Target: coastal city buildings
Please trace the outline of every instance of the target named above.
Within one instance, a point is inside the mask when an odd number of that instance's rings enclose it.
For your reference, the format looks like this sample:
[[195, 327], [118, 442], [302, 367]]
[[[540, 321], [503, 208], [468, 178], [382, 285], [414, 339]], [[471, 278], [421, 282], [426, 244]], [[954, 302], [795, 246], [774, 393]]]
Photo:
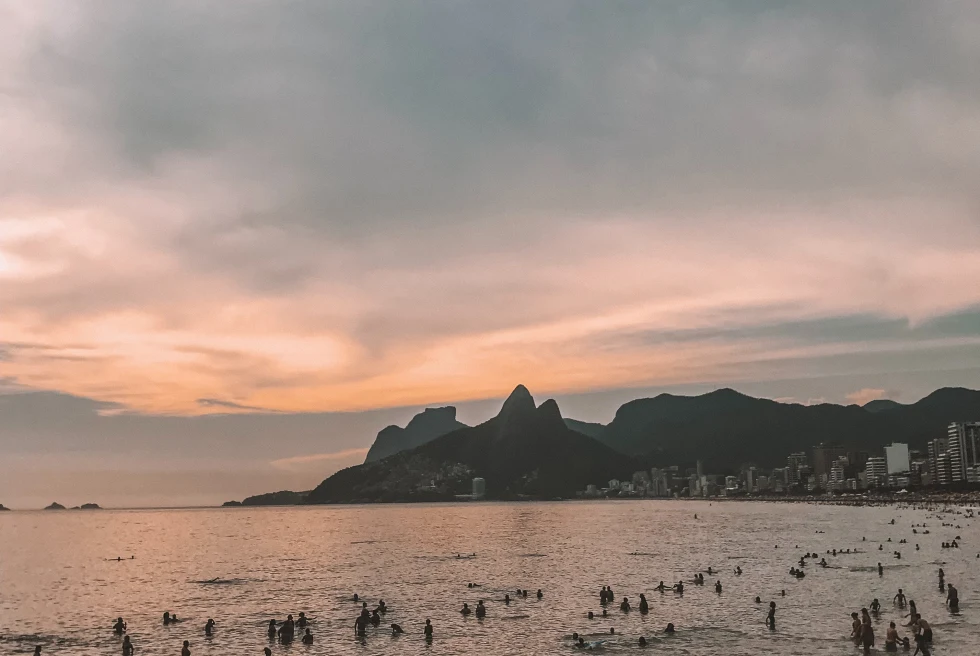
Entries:
[[847, 445], [828, 440], [813, 446], [811, 452], [797, 451], [786, 455], [786, 465], [769, 470], [752, 463], [742, 464], [737, 472], [723, 471], [718, 474], [706, 473], [703, 461], [699, 460], [686, 470], [675, 464], [632, 473], [630, 481], [609, 480], [608, 487], [589, 486], [579, 494], [586, 497], [701, 497], [784, 494], [846, 494], [866, 489], [895, 490], [954, 486], [958, 488], [980, 485], [980, 422], [950, 422], [944, 435], [936, 435], [924, 443], [925, 449], [917, 450], [904, 443], [894, 442], [876, 451], [855, 450]]

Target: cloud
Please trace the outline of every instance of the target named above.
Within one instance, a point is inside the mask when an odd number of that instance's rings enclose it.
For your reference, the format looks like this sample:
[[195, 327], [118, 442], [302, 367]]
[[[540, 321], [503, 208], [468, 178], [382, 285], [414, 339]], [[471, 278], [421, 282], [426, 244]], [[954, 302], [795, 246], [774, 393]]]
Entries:
[[253, 406], [241, 404], [229, 401], [217, 399], [210, 399], [202, 398], [195, 400], [197, 404], [205, 408], [215, 408], [242, 411], [251, 412], [277, 412], [274, 410]]
[[[359, 448], [330, 453], [311, 454], [278, 459], [271, 462], [271, 466], [278, 469], [289, 471], [308, 471], [312, 469], [323, 470], [326, 465], [335, 465], [341, 462], [347, 462], [351, 464], [360, 464], [369, 450], [368, 448]], [[341, 468], [337, 466], [334, 470]]]
[[881, 389], [865, 388], [849, 393], [846, 398], [849, 402], [858, 405], [864, 405], [871, 401], [886, 398], [888, 394], [887, 390]]
[[0, 336], [5, 343], [0, 374], [28, 388], [58, 390], [148, 413], [189, 414], [266, 409], [286, 412], [357, 409], [498, 396], [522, 381], [545, 393], [731, 381], [850, 374], [859, 359], [874, 372], [943, 368], [978, 349], [980, 238], [975, 172], [980, 168], [980, 89], [971, 63], [980, 58], [980, 6], [823, 2], [819, 7], [761, 4], [627, 2], [600, 13], [588, 2], [346, 4], [301, 6], [107, 2], [76, 7], [37, 2], [6, 10], [0, 29], [0, 261]]

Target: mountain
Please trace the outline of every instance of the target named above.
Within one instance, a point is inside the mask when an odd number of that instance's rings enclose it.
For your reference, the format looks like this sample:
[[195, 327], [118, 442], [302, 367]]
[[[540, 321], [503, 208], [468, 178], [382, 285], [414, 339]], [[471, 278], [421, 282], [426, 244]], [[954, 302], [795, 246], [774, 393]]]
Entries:
[[388, 426], [379, 432], [366, 457], [365, 463], [377, 461], [399, 452], [412, 449], [465, 426], [456, 420], [456, 407], [449, 406], [437, 408], [428, 408], [413, 417], [404, 429], [395, 425]]
[[867, 403], [862, 406], [864, 409], [870, 412], [883, 412], [892, 410], [903, 407], [903, 405], [895, 401], [887, 399], [880, 399], [878, 400], [874, 400]]
[[246, 498], [241, 502], [240, 506], [263, 506], [296, 505], [304, 503], [309, 492], [296, 492], [285, 490], [283, 491], [275, 492], [252, 496]]
[[837, 442], [857, 449], [874, 450], [894, 441], [907, 443], [913, 448], [922, 447], [927, 439], [944, 436], [949, 422], [980, 419], [980, 392], [959, 388], [943, 388], [912, 405], [876, 402], [870, 407], [823, 404], [811, 406], [783, 403], [746, 396], [730, 389], [721, 389], [701, 396], [689, 397], [666, 394], [625, 403], [599, 437], [601, 442], [623, 453], [647, 456], [650, 462], [660, 465], [688, 465], [700, 458], [709, 469], [719, 471], [749, 462], [762, 466], [779, 466], [791, 451], [808, 451], [819, 442]]
[[500, 498], [569, 496], [589, 484], [603, 484], [612, 477], [628, 477], [638, 466], [634, 460], [567, 426], [555, 401], [549, 400], [537, 406], [528, 390], [520, 384], [509, 396], [496, 416], [476, 427], [463, 427], [411, 450], [401, 452], [380, 461], [369, 462], [337, 472], [310, 493], [306, 503], [436, 500], [452, 499], [455, 494], [470, 492], [472, 477], [485, 478], [488, 498]]
[[602, 434], [606, 427], [604, 424], [598, 423], [586, 422], [568, 418], [564, 418], [565, 423], [570, 429], [593, 438], [597, 438]]

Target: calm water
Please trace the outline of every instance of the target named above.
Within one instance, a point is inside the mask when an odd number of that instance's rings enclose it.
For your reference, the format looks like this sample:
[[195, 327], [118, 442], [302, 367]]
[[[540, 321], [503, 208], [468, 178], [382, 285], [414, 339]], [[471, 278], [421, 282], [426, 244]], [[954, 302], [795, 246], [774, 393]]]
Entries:
[[[572, 653], [570, 633], [617, 633], [602, 649], [608, 653], [636, 652], [638, 636], [655, 637], [648, 650], [680, 654], [858, 654], [848, 640], [850, 613], [878, 597], [884, 605], [876, 632], [881, 649], [888, 621], [900, 619], [890, 600], [901, 586], [935, 628], [937, 654], [980, 654], [979, 522], [947, 514], [962, 529], [942, 528], [933, 511], [892, 508], [853, 508], [783, 504], [629, 501], [584, 503], [415, 505], [160, 511], [14, 512], [0, 515], [0, 653], [30, 653], [39, 642], [47, 652], [83, 656], [121, 653], [120, 640], [111, 633], [113, 618], [123, 615], [139, 654], [176, 656], [184, 639], [190, 640], [193, 655], [262, 654], [268, 620], [303, 611], [314, 618], [315, 645], [273, 646], [273, 654], [478, 654]], [[382, 597], [390, 607], [385, 623], [400, 622], [408, 634], [392, 639], [386, 627], [371, 630], [364, 645], [354, 638], [352, 624], [360, 606], [349, 600], [355, 591], [372, 604]], [[808, 577], [798, 581], [787, 572], [805, 550], [823, 552], [834, 547], [864, 549], [864, 553], [830, 558], [833, 570], [807, 565]], [[687, 580], [710, 565], [722, 571], [700, 587], [687, 585], [683, 596], [653, 591], [659, 581]], [[945, 608], [935, 575], [940, 564], [960, 591], [961, 613], [953, 617]], [[642, 591], [652, 605], [649, 615], [619, 613], [618, 602], [624, 594], [636, 603]], [[465, 600], [473, 607], [480, 597], [489, 601], [487, 619], [463, 618], [457, 611]], [[608, 583], [618, 596], [606, 619], [599, 616], [598, 590]], [[521, 588], [544, 591], [545, 598], [502, 603], [503, 594]], [[776, 633], [763, 624], [769, 600], [778, 604]], [[436, 637], [430, 646], [420, 638], [424, 618], [432, 618]], [[161, 621], [163, 610], [176, 612], [186, 622], [165, 628]], [[202, 626], [210, 615], [218, 621], [214, 637], [205, 639]], [[928, 522], [932, 535], [912, 535], [912, 523]], [[962, 535], [959, 550], [940, 549], [940, 543]], [[666, 639], [660, 632], [669, 620], [677, 626], [677, 634]], [[881, 579], [873, 569], [880, 559], [887, 567]], [[137, 557], [121, 563], [104, 560], [118, 555]], [[717, 577], [724, 583], [721, 596], [712, 589]], [[476, 558], [457, 560], [455, 553], [476, 553]], [[902, 550], [901, 561], [889, 556], [894, 549]], [[218, 576], [228, 584], [203, 583]], [[738, 564], [745, 574], [731, 574]]]

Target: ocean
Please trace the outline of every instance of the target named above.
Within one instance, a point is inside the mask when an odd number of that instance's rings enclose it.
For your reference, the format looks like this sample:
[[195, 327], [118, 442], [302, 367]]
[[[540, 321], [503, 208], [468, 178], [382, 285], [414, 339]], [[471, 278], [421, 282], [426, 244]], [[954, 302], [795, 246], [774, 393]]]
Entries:
[[[121, 638], [111, 632], [116, 617], [124, 617], [137, 655], [178, 655], [185, 639], [194, 655], [260, 655], [267, 645], [276, 654], [576, 654], [570, 634], [577, 631], [588, 641], [608, 640], [597, 649], [605, 653], [639, 653], [638, 637], [646, 636], [650, 652], [706, 656], [858, 654], [849, 639], [851, 614], [879, 598], [883, 610], [874, 623], [881, 653], [888, 622], [905, 623], [891, 599], [901, 587], [935, 630], [934, 654], [978, 654], [980, 630], [980, 521], [956, 514], [899, 507], [851, 507], [782, 503], [637, 500], [539, 503], [496, 503], [164, 510], [0, 512], [0, 653], [33, 653], [35, 645], [43, 645], [43, 654], [90, 656], [121, 653]], [[301, 612], [313, 619], [314, 645], [270, 643], [265, 633], [270, 620]], [[354, 636], [355, 593], [372, 607], [382, 598], [390, 610], [362, 642]], [[951, 615], [937, 586], [939, 567], [960, 591], [960, 613]], [[488, 607], [487, 618], [464, 617], [458, 612], [465, 601], [473, 608], [482, 598]], [[801, 580], [788, 574], [805, 552], [817, 552]], [[611, 585], [616, 597], [603, 618], [598, 594], [603, 585]], [[777, 602], [777, 629], [770, 632], [764, 621], [769, 601]], [[654, 590], [661, 580], [668, 585], [684, 579], [684, 595]], [[430, 645], [421, 636], [425, 618], [433, 620], [434, 638]], [[710, 566], [717, 571], [698, 587], [690, 581]], [[183, 622], [164, 627], [163, 611], [175, 613]], [[203, 627], [209, 616], [217, 621], [213, 637], [205, 637]], [[650, 601], [646, 616], [636, 610], [640, 592]], [[627, 614], [619, 611], [621, 597], [628, 596], [635, 610]], [[389, 624], [398, 622], [406, 634], [392, 638]], [[959, 537], [960, 549], [942, 549], [941, 543]], [[832, 557], [824, 552], [835, 548], [859, 552]], [[668, 621], [677, 627], [674, 636], [662, 634]], [[530, 591], [527, 599], [515, 599], [518, 588]]]

